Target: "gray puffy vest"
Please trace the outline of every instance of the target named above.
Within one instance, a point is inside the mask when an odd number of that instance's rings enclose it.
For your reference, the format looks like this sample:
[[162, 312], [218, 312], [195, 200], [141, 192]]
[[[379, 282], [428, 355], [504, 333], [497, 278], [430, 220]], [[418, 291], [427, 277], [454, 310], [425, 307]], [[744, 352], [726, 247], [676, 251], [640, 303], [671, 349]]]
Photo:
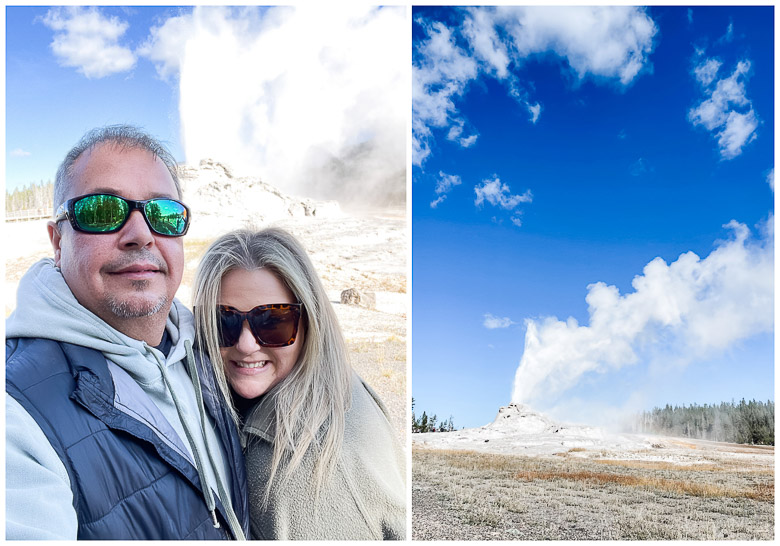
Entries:
[[[216, 498], [220, 527], [216, 529], [204, 502], [198, 473], [191, 463], [165, 442], [146, 424], [116, 407], [114, 384], [104, 356], [100, 352], [80, 346], [43, 339], [20, 338], [6, 340], [6, 391], [22, 405], [38, 424], [61, 459], [70, 477], [74, 508], [78, 516], [78, 539], [135, 539], [158, 540], [194, 539], [231, 539], [224, 508]], [[237, 432], [223, 405], [209, 364], [196, 357], [206, 411], [213, 419], [231, 471], [229, 480], [234, 511], [246, 535], [249, 527], [245, 467]]]

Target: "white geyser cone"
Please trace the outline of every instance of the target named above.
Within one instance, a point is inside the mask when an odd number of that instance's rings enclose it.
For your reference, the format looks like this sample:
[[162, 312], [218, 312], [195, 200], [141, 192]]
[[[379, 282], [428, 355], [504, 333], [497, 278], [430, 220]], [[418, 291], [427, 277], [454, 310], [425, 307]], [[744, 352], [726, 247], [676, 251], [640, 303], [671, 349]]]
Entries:
[[511, 403], [507, 406], [502, 406], [499, 410], [497, 415], [494, 421], [486, 426], [487, 428], [513, 435], [535, 435], [553, 433], [557, 433], [566, 428], [541, 413], [534, 411], [529, 405], [518, 403]]

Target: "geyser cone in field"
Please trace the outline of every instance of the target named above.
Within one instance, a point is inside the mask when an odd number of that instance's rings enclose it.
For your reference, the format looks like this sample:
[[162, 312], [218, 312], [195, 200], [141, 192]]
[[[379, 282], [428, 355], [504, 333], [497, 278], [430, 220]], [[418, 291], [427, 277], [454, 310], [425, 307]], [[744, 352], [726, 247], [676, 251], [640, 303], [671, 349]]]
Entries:
[[530, 406], [523, 404], [515, 403], [511, 403], [507, 406], [502, 406], [493, 422], [485, 426], [485, 428], [500, 431], [506, 434], [529, 435], [536, 435], [560, 432], [564, 427], [542, 414], [533, 410]]
[[230, 166], [225, 163], [206, 158], [197, 165], [180, 165], [178, 171], [185, 201], [191, 209], [194, 218], [190, 234], [212, 238], [217, 234], [243, 227], [261, 227], [270, 223], [292, 218], [307, 217], [330, 218], [342, 216], [339, 203], [335, 201], [318, 201], [310, 198], [286, 194], [273, 185], [265, 182], [258, 176], [236, 176]]
[[522, 403], [510, 403], [509, 405], [500, 407], [494, 421], [481, 427], [444, 433], [428, 433], [412, 435], [415, 441], [442, 449], [473, 449], [507, 454], [548, 455], [567, 451], [573, 448], [580, 450], [614, 446], [638, 445], [636, 441], [609, 434], [603, 429], [584, 425], [560, 423]]

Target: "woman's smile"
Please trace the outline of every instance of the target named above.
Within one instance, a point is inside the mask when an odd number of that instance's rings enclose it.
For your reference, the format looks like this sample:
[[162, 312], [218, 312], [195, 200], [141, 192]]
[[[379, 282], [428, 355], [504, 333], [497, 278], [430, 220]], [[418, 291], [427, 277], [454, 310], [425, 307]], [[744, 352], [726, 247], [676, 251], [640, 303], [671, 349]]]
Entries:
[[[297, 363], [304, 340], [304, 329], [300, 324], [295, 341], [292, 345], [281, 347], [269, 347], [260, 345], [257, 339], [251, 331], [246, 319], [242, 325], [241, 334], [234, 345], [220, 348], [226, 376], [233, 390], [242, 397], [249, 399], [257, 398], [267, 392], [290, 374]], [[266, 269], [247, 270], [243, 269], [234, 269], [223, 276], [220, 289], [219, 304], [228, 306], [244, 313], [260, 305], [287, 303], [295, 303], [296, 299], [290, 291], [273, 273]]]
[[247, 362], [241, 361], [230, 361], [230, 364], [236, 368], [236, 373], [242, 373], [250, 375], [270, 370], [271, 366], [269, 367], [270, 361], [266, 360]]

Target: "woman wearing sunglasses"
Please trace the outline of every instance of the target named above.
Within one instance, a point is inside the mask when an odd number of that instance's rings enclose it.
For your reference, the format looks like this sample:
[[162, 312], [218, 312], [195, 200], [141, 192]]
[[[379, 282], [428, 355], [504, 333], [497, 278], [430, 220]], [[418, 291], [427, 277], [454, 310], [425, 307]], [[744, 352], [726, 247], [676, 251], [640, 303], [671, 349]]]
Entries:
[[208, 249], [197, 271], [193, 300], [199, 346], [211, 359], [221, 386], [242, 429], [250, 496], [251, 539], [404, 539], [406, 518], [403, 456], [382, 404], [376, 394], [357, 376], [348, 363], [344, 340], [331, 304], [306, 252], [295, 238], [283, 230], [272, 228], [256, 232], [243, 229], [218, 238]]

